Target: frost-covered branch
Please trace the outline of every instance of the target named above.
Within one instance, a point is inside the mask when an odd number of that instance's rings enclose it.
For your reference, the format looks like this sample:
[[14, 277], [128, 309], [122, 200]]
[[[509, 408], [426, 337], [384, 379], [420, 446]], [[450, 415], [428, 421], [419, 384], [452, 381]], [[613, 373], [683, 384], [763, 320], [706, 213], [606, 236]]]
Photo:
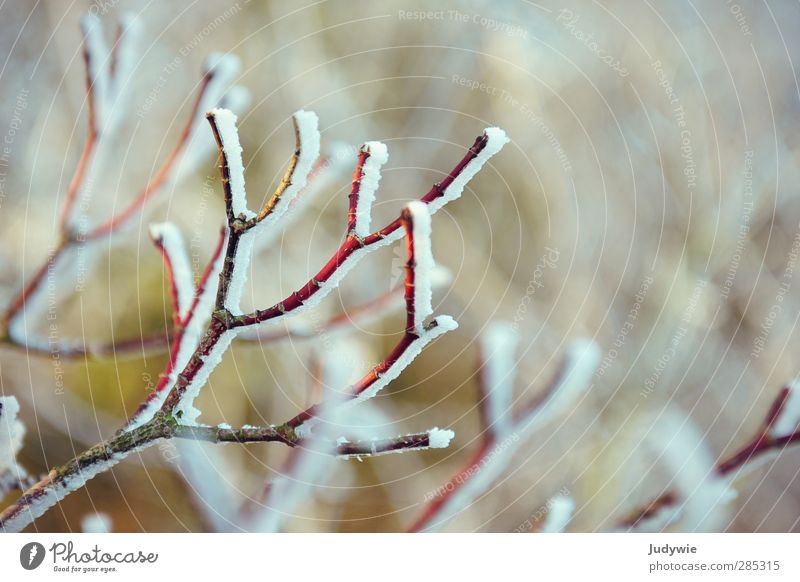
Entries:
[[[457, 323], [449, 316], [439, 316], [426, 323], [433, 311], [431, 299], [434, 264], [431, 248], [431, 233], [430, 216], [427, 206], [421, 202], [416, 201], [408, 204], [404, 210], [401, 219], [406, 235], [406, 257], [404, 291], [407, 321], [405, 333], [387, 357], [349, 388], [342, 404], [355, 404], [373, 397], [398, 376], [421, 352], [426, 345], [444, 333], [457, 328]], [[315, 405], [288, 421], [287, 425], [303, 434], [312, 428], [323, 405]]]
[[[430, 341], [457, 325], [446, 315], [431, 319], [434, 266], [431, 250], [430, 212], [459, 197], [468, 180], [508, 141], [503, 132], [494, 128], [487, 129], [447, 177], [419, 201], [410, 203], [396, 221], [373, 233], [367, 233], [370, 209], [379, 178], [379, 162], [387, 157], [376, 143], [361, 148], [376, 157], [359, 162], [361, 202], [355, 201], [353, 222], [345, 241], [318, 275], [288, 298], [270, 308], [247, 314], [241, 312], [241, 297], [256, 237], [271, 230], [307, 186], [320, 151], [317, 115], [302, 110], [294, 115], [296, 149], [282, 183], [258, 213], [248, 210], [242, 152], [234, 113], [217, 107], [206, 114], [218, 147], [227, 219], [216, 248], [197, 287], [192, 285], [182, 239], [176, 227], [162, 224], [151, 228], [152, 237], [165, 259], [173, 307], [172, 351], [161, 381], [127, 424], [112, 438], [85, 451], [66, 464], [56, 468], [0, 514], [0, 527], [8, 532], [20, 530], [69, 493], [83, 486], [87, 480], [109, 469], [133, 453], [170, 438], [221, 443], [280, 442], [298, 448], [314, 443], [315, 451], [345, 458], [375, 455], [449, 446], [453, 432], [436, 428], [424, 432], [390, 438], [335, 438], [319, 432], [320, 409], [328, 406], [332, 414], [371, 397], [399, 375]], [[407, 253], [405, 296], [407, 324], [402, 340], [384, 361], [343, 392], [340, 403], [329, 399], [280, 425], [234, 427], [198, 425], [199, 412], [193, 403], [236, 336], [262, 323], [292, 317], [322, 300], [366, 253], [400, 239], [405, 232]], [[152, 184], [124, 211], [89, 233], [112, 233], [161, 186], [184, 153], [180, 144]], [[200, 112], [219, 77], [231, 78], [232, 61], [220, 56], [209, 71], [194, 113]], [[192, 121], [185, 131], [180, 143], [187, 144], [194, 128]]]
[[557, 496], [548, 504], [549, 508], [543, 524], [540, 533], [560, 533], [564, 532], [572, 517], [575, 507], [575, 501], [569, 496]]
[[25, 432], [24, 425], [17, 418], [19, 411], [19, 405], [15, 397], [0, 397], [0, 500], [11, 490], [25, 490], [32, 484], [27, 471], [17, 462], [16, 457], [21, 448]]
[[165, 345], [167, 339], [162, 336], [146, 337], [108, 343], [75, 341], [52, 342], [29, 333], [25, 321], [35, 320], [34, 313], [42, 309], [43, 291], [48, 276], [60, 274], [64, 263], [78, 248], [92, 252], [99, 247], [100, 239], [112, 235], [132, 222], [133, 218], [143, 211], [146, 202], [198, 166], [213, 147], [213, 140], [197, 138], [206, 111], [221, 104], [241, 107], [247, 103], [246, 90], [230, 86], [239, 70], [238, 58], [228, 55], [212, 55], [205, 64], [202, 82], [190, 115], [174, 147], [147, 185], [120, 211], [98, 224], [79, 230], [76, 225], [76, 208], [93, 170], [101, 156], [100, 151], [120, 125], [120, 118], [129, 112], [126, 101], [131, 90], [129, 81], [132, 76], [138, 27], [135, 19], [124, 15], [120, 20], [114, 44], [110, 52], [104, 42], [101, 23], [97, 16], [87, 15], [81, 22], [86, 73], [88, 128], [83, 150], [62, 204], [60, 223], [60, 240], [48, 257], [11, 300], [3, 313], [0, 325], [0, 343], [50, 355], [57, 351], [61, 358], [140, 351]]
[[[764, 419], [753, 437], [746, 443], [728, 457], [718, 462], [704, 479], [720, 491], [712, 503], [706, 503], [702, 509], [706, 515], [711, 513], [713, 506], [730, 500], [732, 496], [725, 493], [742, 472], [755, 466], [756, 462], [771, 455], [776, 455], [789, 446], [800, 442], [800, 383], [794, 381], [781, 389], [771, 405]], [[618, 522], [617, 528], [625, 530], [659, 530], [675, 522], [687, 511], [687, 498], [678, 491], [667, 491], [641, 507], [634, 510]]]
[[547, 388], [540, 396], [513, 413], [511, 409], [515, 372], [517, 337], [508, 325], [496, 323], [481, 338], [480, 403], [481, 419], [484, 430], [481, 443], [464, 468], [433, 495], [411, 527], [409, 531], [431, 531], [439, 529], [488, 491], [508, 469], [516, 453], [536, 431], [569, 410], [590, 387], [592, 375], [600, 362], [600, 351], [592, 341], [580, 340], [569, 346], [555, 375]]
[[173, 313], [174, 326], [178, 327], [189, 312], [195, 291], [189, 259], [183, 239], [177, 227], [173, 223], [151, 224], [150, 231], [151, 238], [163, 257], [167, 270]]

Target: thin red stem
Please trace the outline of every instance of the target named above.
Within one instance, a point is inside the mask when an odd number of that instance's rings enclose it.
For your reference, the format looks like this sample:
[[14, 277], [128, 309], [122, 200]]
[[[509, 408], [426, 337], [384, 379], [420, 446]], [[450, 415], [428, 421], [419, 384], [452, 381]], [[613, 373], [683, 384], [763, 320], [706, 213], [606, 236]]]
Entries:
[[91, 230], [83, 237], [83, 241], [92, 241], [107, 235], [118, 229], [136, 215], [152, 195], [164, 186], [184, 151], [197, 121], [200, 106], [203, 101], [204, 95], [213, 77], [213, 71], [205, 74], [201, 82], [199, 93], [194, 103], [189, 118], [180, 135], [176, 144], [152, 179], [147, 185], [126, 208]]
[[367, 148], [362, 146], [359, 151], [357, 164], [353, 174], [351, 189], [349, 196], [349, 204], [347, 218], [347, 234], [353, 233], [356, 227], [357, 217], [357, 209], [360, 193], [361, 182], [363, 178], [363, 171], [364, 165], [370, 156], [370, 152]]
[[[237, 317], [232, 325], [239, 327], [255, 325], [281, 316], [300, 307], [318, 292], [321, 287], [327, 282], [347, 259], [359, 249], [378, 243], [403, 226], [400, 216], [378, 231], [374, 232], [363, 239], [359, 239], [353, 236], [347, 236], [344, 242], [318, 273], [307, 282], [299, 289], [271, 307], [262, 310], [258, 310], [246, 315]], [[486, 145], [488, 137], [484, 134], [478, 137], [467, 153], [443, 181], [433, 186], [420, 200], [429, 203], [442, 196], [446, 189], [473, 159], [475, 159]]]

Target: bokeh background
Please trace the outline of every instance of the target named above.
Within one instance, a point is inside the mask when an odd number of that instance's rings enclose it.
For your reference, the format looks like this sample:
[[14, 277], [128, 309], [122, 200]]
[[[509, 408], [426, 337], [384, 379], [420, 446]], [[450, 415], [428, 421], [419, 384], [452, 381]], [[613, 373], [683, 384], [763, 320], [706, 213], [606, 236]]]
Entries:
[[[475, 343], [491, 320], [516, 321], [521, 339], [516, 393], [522, 403], [542, 390], [569, 340], [589, 336], [601, 346], [605, 358], [588, 398], [544, 433], [534, 434], [500, 482], [447, 527], [452, 531], [515, 531], [562, 491], [574, 497], [578, 508], [571, 531], [600, 531], [665, 488], [671, 476], [658, 454], [661, 446], [692, 423], [716, 458], [726, 455], [751, 436], [780, 387], [800, 372], [800, 284], [795, 279], [800, 217], [797, 131], [800, 96], [795, 60], [800, 52], [800, 6], [790, 1], [649, 2], [407, 1], [230, 2], [10, 1], [0, 6], [0, 129], [8, 151], [0, 200], [0, 297], [8, 300], [55, 244], [57, 213], [85, 136], [86, 106], [78, 20], [89, 9], [109, 23], [123, 10], [137, 14], [143, 27], [126, 128], [93, 185], [91, 220], [105, 216], [145, 185], [175, 140], [197, 87], [203, 60], [212, 51], [237, 53], [244, 65], [238, 82], [250, 90], [253, 102], [240, 122], [252, 206], [276, 186], [294, 146], [289, 118], [300, 107], [318, 112], [324, 143], [384, 140], [390, 151], [373, 223], [384, 223], [449, 170], [486, 125], [504, 127], [512, 142], [470, 184], [462, 198], [434, 217], [434, 257], [453, 273], [453, 283], [435, 296], [435, 312], [454, 315], [462, 327], [434, 344], [372, 405], [399, 434], [442, 425], [457, 431], [451, 449], [340, 463], [330, 481], [290, 522], [291, 531], [397, 531], [409, 525], [429, 493], [459, 469], [479, 442]], [[59, 333], [66, 338], [130, 338], [164, 330], [169, 316], [162, 261], [146, 236], [149, 221], [174, 220], [186, 234], [194, 257], [209, 256], [224, 212], [213, 158], [200, 171], [151, 202], [131, 229], [102, 244], [81, 292], [68, 276], [55, 294]], [[31, 471], [44, 471], [112, 433], [143, 397], [164, 366], [166, 355], [127, 356], [62, 363], [10, 348], [0, 351], [1, 392], [18, 396], [28, 430], [21, 460]], [[357, 350], [361, 371], [383, 358], [402, 330], [402, 314], [394, 311], [344, 335], [233, 347], [200, 398], [204, 422], [239, 424], [283, 421], [307, 402], [312, 351]], [[31, 526], [42, 531], [79, 530], [81, 517], [99, 511], [110, 515], [115, 531], [207, 531], [209, 499], [198, 500], [168, 451], [153, 448], [92, 481]], [[245, 303], [262, 307], [284, 296], [318, 270], [343, 237], [349, 178], [347, 170], [281, 238], [255, 256]], [[720, 526], [729, 531], [800, 531], [800, 451], [773, 457], [735, 485], [738, 492]], [[281, 445], [225, 446], [221, 465], [202, 477], [246, 500], [278, 472], [288, 452]], [[339, 291], [308, 317], [309, 325], [391, 289], [403, 262], [398, 250], [384, 249], [360, 265]], [[28, 314], [28, 329], [47, 332], [44, 312]]]

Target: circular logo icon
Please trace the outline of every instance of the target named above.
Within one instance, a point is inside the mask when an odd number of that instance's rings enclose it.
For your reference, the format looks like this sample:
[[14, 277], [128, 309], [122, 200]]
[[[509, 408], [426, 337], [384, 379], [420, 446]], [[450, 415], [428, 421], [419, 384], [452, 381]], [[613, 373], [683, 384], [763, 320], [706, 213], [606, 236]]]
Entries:
[[43, 545], [37, 542], [30, 542], [23, 546], [20, 552], [20, 562], [23, 568], [27, 570], [33, 570], [40, 566], [45, 557], [45, 549]]

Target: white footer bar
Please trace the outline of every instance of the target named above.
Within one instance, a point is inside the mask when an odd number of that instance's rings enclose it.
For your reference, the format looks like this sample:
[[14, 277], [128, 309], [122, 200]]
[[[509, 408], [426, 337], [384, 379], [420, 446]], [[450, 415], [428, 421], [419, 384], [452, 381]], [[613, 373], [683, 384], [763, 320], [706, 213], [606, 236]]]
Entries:
[[321, 534], [37, 534], [0, 535], [0, 571], [2, 580], [100, 579], [124, 581], [163, 580], [173, 576], [178, 580], [235, 580], [242, 576], [267, 580], [379, 581], [476, 580], [516, 579], [533, 580], [573, 579], [612, 580], [800, 580], [800, 537], [796, 534], [549, 534], [353, 534], [343, 535]]

